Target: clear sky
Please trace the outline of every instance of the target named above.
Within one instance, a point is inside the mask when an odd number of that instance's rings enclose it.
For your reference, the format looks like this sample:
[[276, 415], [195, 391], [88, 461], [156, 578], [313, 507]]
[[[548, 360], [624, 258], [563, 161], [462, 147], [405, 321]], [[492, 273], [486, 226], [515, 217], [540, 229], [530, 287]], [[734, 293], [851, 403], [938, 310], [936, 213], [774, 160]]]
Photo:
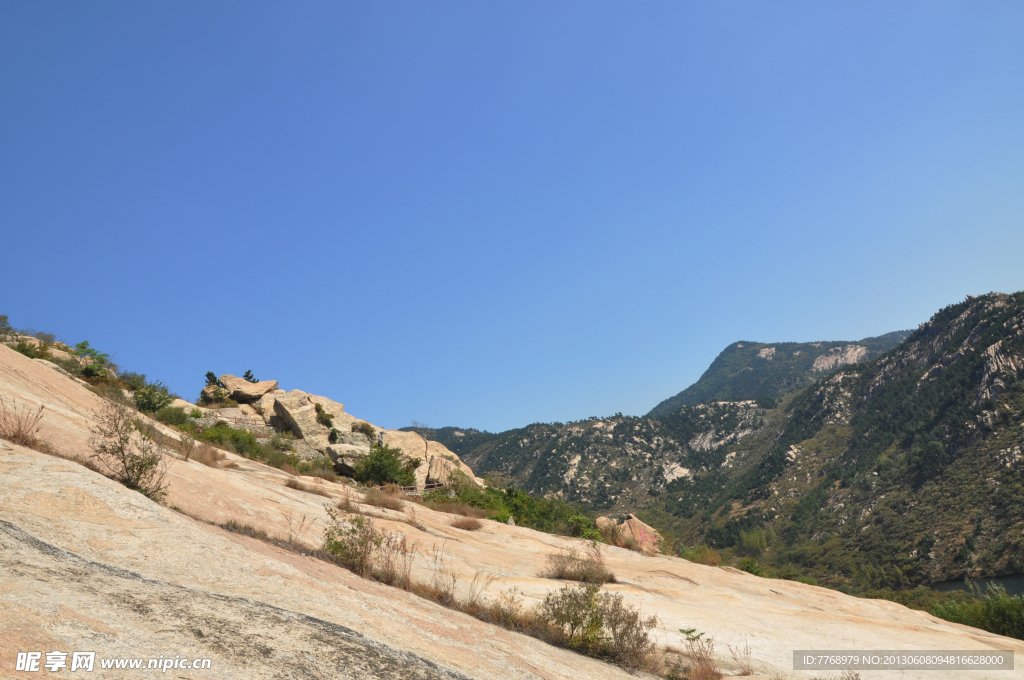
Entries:
[[194, 400], [208, 370], [267, 378], [342, 401], [350, 413], [390, 428], [417, 422], [498, 430], [536, 422], [644, 412], [696, 380], [722, 348], [734, 341], [844, 340], [912, 327], [968, 294], [1024, 289], [1024, 2], [867, 2], [445, 2], [298, 3], [242, 2], [4, 2], [0, 9], [0, 308], [16, 326], [50, 331], [71, 342], [87, 339], [127, 369], [146, 373]]

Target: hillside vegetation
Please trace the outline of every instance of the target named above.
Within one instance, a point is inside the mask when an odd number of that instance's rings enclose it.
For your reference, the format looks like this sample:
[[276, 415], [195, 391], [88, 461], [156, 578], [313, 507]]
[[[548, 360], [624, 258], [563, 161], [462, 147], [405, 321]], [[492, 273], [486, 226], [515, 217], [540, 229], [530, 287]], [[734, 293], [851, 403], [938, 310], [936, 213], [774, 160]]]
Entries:
[[[781, 387], [756, 399], [714, 401], [680, 407], [659, 417], [614, 417], [570, 423], [537, 424], [498, 434], [448, 428], [421, 432], [446, 444], [478, 472], [503, 477], [530, 491], [588, 504], [608, 514], [634, 512], [681, 545], [710, 545], [751, 570], [800, 576], [847, 589], [902, 588], [954, 579], [1017, 574], [1024, 570], [1024, 512], [1018, 502], [1024, 492], [1024, 465], [1021, 461], [1024, 351], [1024, 294], [990, 294], [947, 307], [895, 346], [883, 351], [901, 332], [858, 344], [875, 358], [831, 367], [807, 387], [786, 395]], [[704, 376], [726, 375], [739, 351], [758, 352], [773, 346], [776, 363], [791, 346], [739, 343], [715, 360], [720, 366]], [[768, 376], [775, 368], [734, 372], [739, 378], [719, 381], [719, 391], [741, 392], [747, 375]], [[812, 365], [845, 343], [822, 343], [816, 358], [799, 359]]]
[[824, 374], [832, 371], [842, 365], [870, 360], [892, 349], [909, 336], [912, 331], [897, 331], [876, 337], [871, 337], [855, 342], [766, 343], [746, 342], [733, 343], [720, 353], [698, 381], [678, 394], [659, 403], [648, 415], [654, 417], [666, 416], [686, 405], [692, 406], [710, 401], [741, 401], [783, 396], [807, 387]]

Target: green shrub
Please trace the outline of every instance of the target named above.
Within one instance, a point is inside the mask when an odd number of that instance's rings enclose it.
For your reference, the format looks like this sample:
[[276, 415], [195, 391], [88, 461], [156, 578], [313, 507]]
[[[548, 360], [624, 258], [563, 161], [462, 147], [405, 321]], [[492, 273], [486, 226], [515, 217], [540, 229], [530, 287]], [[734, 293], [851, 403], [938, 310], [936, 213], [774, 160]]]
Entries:
[[126, 385], [126, 388], [134, 392], [146, 386], [147, 382], [146, 375], [134, 372], [122, 372], [119, 376], [120, 380]]
[[319, 403], [315, 403], [316, 416], [317, 422], [326, 427], [333, 428], [333, 415], [325, 410]]
[[565, 587], [555, 593], [549, 593], [535, 611], [536, 616], [545, 637], [552, 641], [591, 655], [610, 657], [622, 666], [632, 669], [650, 667], [654, 654], [654, 643], [648, 632], [658, 625], [657, 616], [643, 617], [638, 608], [624, 604], [622, 594], [600, 593], [599, 586], [592, 584]]
[[331, 519], [324, 535], [323, 551], [335, 558], [343, 566], [359, 576], [367, 576], [371, 570], [373, 557], [383, 541], [383, 536], [373, 525], [371, 521], [362, 517], [355, 517], [351, 519], [342, 519], [333, 508], [328, 507], [327, 511]]
[[358, 422], [351, 425], [351, 431], [354, 433], [361, 433], [365, 435], [373, 442], [377, 439], [376, 431], [370, 423], [362, 422]]
[[692, 548], [686, 547], [680, 549], [678, 554], [682, 558], [692, 562], [705, 565], [718, 566], [721, 561], [721, 556], [717, 551], [705, 545], [693, 547]]
[[768, 548], [769, 537], [764, 528], [759, 527], [748, 532], [744, 531], [740, 531], [740, 548], [743, 554], [753, 557], [761, 555]]
[[98, 364], [92, 363], [94, 364], [88, 364], [82, 367], [82, 373], [83, 378], [90, 379], [109, 378], [109, 373], [107, 369]]
[[206, 386], [217, 386], [223, 388], [224, 386], [217, 377], [212, 371], [208, 371], [205, 375], [206, 382]]
[[251, 383], [257, 383], [258, 381], [254, 376], [251, 370], [246, 370], [243, 375], [243, 379]]
[[1008, 595], [1002, 585], [995, 583], [989, 584], [982, 597], [980, 589], [975, 583], [968, 581], [970, 591], [974, 598], [966, 602], [950, 602], [946, 604], [935, 604], [929, 612], [939, 618], [985, 630], [997, 634], [1024, 640], [1024, 597]]
[[236, 430], [224, 424], [219, 424], [198, 433], [197, 439], [248, 457], [257, 457], [264, 453], [264, 448], [257, 442], [254, 433], [244, 430]]
[[31, 359], [41, 358], [44, 359], [49, 357], [48, 348], [45, 343], [36, 346], [25, 341], [19, 341], [13, 349], [18, 352]]
[[560, 643], [572, 648], [594, 648], [599, 643], [604, 625], [603, 617], [600, 608], [601, 595], [599, 586], [591, 584], [567, 586], [556, 592], [547, 594], [544, 600], [537, 608], [538, 619], [552, 628], [556, 634]]
[[154, 418], [160, 422], [169, 425], [177, 426], [182, 425], [188, 421], [188, 417], [183, 408], [177, 407], [166, 406], [154, 412]]
[[174, 399], [170, 394], [166, 385], [159, 381], [146, 384], [134, 392], [134, 399], [136, 408], [140, 411], [146, 413], [154, 413], [162, 409], [172, 403]]
[[8, 315], [0, 315], [0, 336], [5, 336], [13, 333], [13, 330], [9, 323]]
[[576, 514], [569, 517], [567, 521], [567, 535], [578, 537], [593, 541], [603, 541], [603, 537], [601, 533], [597, 528], [592, 519], [583, 514]]
[[385, 445], [372, 445], [370, 454], [364, 457], [356, 464], [353, 477], [360, 482], [381, 485], [390, 483], [405, 486], [411, 486], [415, 484], [415, 478], [412, 465], [401, 460], [401, 451]]
[[340, 431], [332, 427], [330, 431], [328, 436], [328, 440], [330, 444], [336, 444], [340, 436]]
[[572, 518], [583, 514], [579, 508], [557, 498], [536, 498], [513, 486], [508, 486], [503, 489], [490, 487], [482, 489], [459, 470], [454, 470], [446, 488], [429, 491], [424, 494], [424, 500], [429, 503], [460, 503], [485, 510], [488, 518], [505, 523], [511, 516], [517, 525], [549, 533], [571, 534], [576, 528], [585, 526], [577, 520], [574, 525]]
[[754, 557], [744, 557], [738, 565], [740, 570], [750, 573], [756, 576], [763, 576], [763, 570]]
[[190, 413], [189, 417], [196, 419], [202, 418], [202, 413], [199, 408], [193, 408]]

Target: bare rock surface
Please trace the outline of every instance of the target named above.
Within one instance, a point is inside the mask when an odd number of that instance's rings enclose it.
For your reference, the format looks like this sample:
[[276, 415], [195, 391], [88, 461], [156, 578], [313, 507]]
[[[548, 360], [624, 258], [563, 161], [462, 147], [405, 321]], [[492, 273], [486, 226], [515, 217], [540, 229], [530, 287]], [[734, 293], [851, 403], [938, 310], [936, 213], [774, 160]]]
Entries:
[[[371, 507], [348, 485], [320, 482], [326, 497], [287, 487], [285, 472], [227, 453], [231, 469], [216, 469], [167, 457], [169, 490], [165, 507], [77, 464], [2, 441], [0, 455], [0, 676], [12, 668], [17, 650], [95, 650], [99, 656], [189, 655], [214, 659], [214, 678], [456, 677], [518, 679], [638, 678], [613, 666], [477, 620], [396, 589], [358, 577], [334, 565], [211, 525], [234, 521], [310, 547], [320, 545], [327, 520], [326, 506], [347, 497], [382, 530], [402, 533], [420, 549], [412, 570], [413, 580], [430, 581], [432, 564], [426, 552], [433, 548], [448, 555], [461, 597], [477, 571], [496, 576], [483, 597], [488, 600], [515, 586], [529, 607], [565, 583], [540, 577], [547, 556], [585, 542], [488, 521], [476, 532], [449, 527], [452, 516], [407, 503], [401, 511]], [[619, 582], [604, 587], [660, 619], [654, 633], [660, 646], [683, 646], [679, 629], [696, 628], [714, 638], [721, 662], [729, 670], [728, 645], [749, 644], [757, 672], [772, 676], [809, 678], [823, 673], [791, 671], [793, 649], [925, 649], [1024, 650], [1023, 642], [947, 622], [887, 601], [854, 598], [835, 591], [789, 581], [764, 579], [735, 570], [694, 564], [678, 558], [605, 547], [604, 560]], [[46, 404], [41, 437], [67, 454], [88, 455], [89, 426], [101, 399], [78, 383], [0, 346], [0, 397], [28, 408]], [[950, 680], [964, 676], [958, 671], [906, 671], [902, 680]], [[126, 677], [112, 673], [73, 674], [64, 670], [60, 677]], [[887, 672], [860, 672], [863, 680], [890, 678]], [[1024, 678], [1024, 670], [1000, 671], [998, 678]], [[175, 432], [156, 423], [170, 437]]]
[[260, 381], [255, 383], [251, 383], [242, 378], [228, 374], [221, 375], [218, 379], [228, 391], [230, 398], [241, 403], [250, 403], [258, 401], [266, 394], [278, 390], [278, 382], [274, 380]]
[[329, 441], [329, 429], [317, 421], [317, 416], [314, 403], [308, 394], [299, 390], [293, 390], [282, 395], [275, 395], [274, 406], [275, 413], [288, 428], [298, 437], [304, 439], [308, 445], [319, 451], [325, 451]]
[[868, 355], [868, 351], [866, 347], [858, 345], [847, 345], [840, 347], [834, 347], [815, 359], [811, 370], [815, 372], [830, 372], [841, 366], [849, 364], [859, 363], [865, 360]]

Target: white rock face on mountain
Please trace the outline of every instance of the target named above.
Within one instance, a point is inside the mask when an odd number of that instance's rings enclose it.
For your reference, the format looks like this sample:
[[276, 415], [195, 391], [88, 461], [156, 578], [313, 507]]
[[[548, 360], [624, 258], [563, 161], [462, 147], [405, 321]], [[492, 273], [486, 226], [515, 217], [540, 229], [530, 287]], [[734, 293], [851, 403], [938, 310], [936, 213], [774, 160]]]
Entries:
[[[567, 548], [586, 549], [587, 542], [485, 520], [477, 532], [450, 527], [453, 516], [409, 503], [400, 511], [372, 507], [348, 485], [321, 483], [325, 497], [284, 486], [293, 476], [228, 452], [229, 469], [217, 469], [167, 456], [169, 494], [163, 506], [75, 463], [0, 440], [0, 675], [11, 675], [17, 651], [91, 650], [100, 658], [125, 657], [155, 658], [170, 653], [214, 661], [206, 675], [177, 672], [173, 676], [259, 680], [284, 677], [329, 678], [532, 680], [624, 679], [645, 677], [455, 612], [396, 588], [360, 578], [335, 565], [215, 526], [232, 521], [313, 548], [321, 544], [328, 519], [325, 507], [348, 498], [382, 530], [399, 533], [418, 546], [411, 578], [429, 584], [434, 568], [427, 551], [442, 550], [458, 578], [457, 593], [464, 599], [475, 573], [496, 575], [482, 597], [488, 602], [515, 586], [529, 608], [565, 583], [540, 576], [547, 557]], [[823, 673], [793, 673], [793, 649], [896, 649], [1010, 650], [1024, 654], [1024, 643], [942, 620], [888, 601], [858, 598], [792, 581], [764, 579], [732, 569], [706, 566], [667, 556], [649, 556], [605, 546], [604, 561], [619, 581], [603, 587], [659, 620], [654, 632], [658, 646], [686, 647], [678, 629], [696, 628], [714, 640], [718, 660], [730, 674], [737, 674], [726, 647], [749, 645], [758, 678], [806, 678]], [[0, 398], [30, 410], [45, 405], [40, 437], [66, 454], [88, 456], [93, 414], [104, 402], [78, 382], [0, 346]], [[964, 677], [963, 671], [906, 671], [903, 680], [952, 680]], [[892, 672], [861, 672], [862, 680], [883, 680]], [[998, 674], [1008, 680], [1024, 678], [1019, 666]], [[154, 427], [173, 439], [178, 433], [153, 421]]]
[[767, 348], [763, 348], [758, 352], [758, 356], [763, 359], [769, 360], [773, 359], [776, 351], [776, 347], [769, 347]]
[[682, 466], [677, 463], [666, 463], [664, 470], [664, 476], [666, 483], [668, 483], [680, 478], [690, 478], [692, 475], [691, 470]]
[[846, 345], [841, 347], [835, 347], [828, 350], [814, 360], [811, 370], [815, 372], [830, 372], [844, 365], [863, 362], [868, 357], [868, 352], [867, 348], [859, 345]]

